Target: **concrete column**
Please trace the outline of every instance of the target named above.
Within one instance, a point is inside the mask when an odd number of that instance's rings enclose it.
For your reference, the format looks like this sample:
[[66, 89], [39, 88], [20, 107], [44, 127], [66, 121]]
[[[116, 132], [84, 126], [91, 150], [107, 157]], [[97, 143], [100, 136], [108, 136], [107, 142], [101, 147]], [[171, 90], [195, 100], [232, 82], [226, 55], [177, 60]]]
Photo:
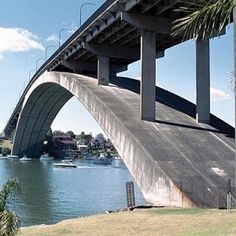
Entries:
[[109, 67], [109, 57], [105, 56], [98, 56], [98, 64], [97, 73], [98, 85], [109, 85], [109, 73], [110, 75], [109, 69], [110, 65]]
[[210, 121], [210, 75], [209, 44], [209, 39], [203, 41], [203, 40], [198, 39], [196, 42], [196, 116], [197, 122], [205, 123], [209, 123]]
[[156, 34], [155, 32], [147, 31], [143, 30], [141, 34], [141, 92], [141, 118], [142, 120], [146, 120], [155, 121], [155, 102], [156, 98], [155, 85], [155, 78], [156, 70], [155, 66], [156, 52]]

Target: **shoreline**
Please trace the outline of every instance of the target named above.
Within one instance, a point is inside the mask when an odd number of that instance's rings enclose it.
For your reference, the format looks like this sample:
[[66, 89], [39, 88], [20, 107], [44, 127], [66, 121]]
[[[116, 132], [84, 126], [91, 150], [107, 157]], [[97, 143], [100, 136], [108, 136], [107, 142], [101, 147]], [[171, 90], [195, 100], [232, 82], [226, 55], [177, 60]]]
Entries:
[[138, 205], [133, 207], [119, 208], [121, 209], [108, 210], [101, 212], [99, 212], [95, 214], [82, 216], [78, 216], [73, 218], [63, 219], [57, 222], [50, 224], [45, 223], [32, 225], [25, 226], [21, 226], [20, 229], [23, 229], [28, 227], [32, 227], [43, 226], [47, 226], [54, 225], [66, 220], [76, 220], [90, 217], [99, 215], [108, 214], [116, 213], [121, 212], [132, 211], [136, 209], [143, 209], [158, 208], [162, 208], [165, 206], [157, 206], [146, 204], [148, 205]]

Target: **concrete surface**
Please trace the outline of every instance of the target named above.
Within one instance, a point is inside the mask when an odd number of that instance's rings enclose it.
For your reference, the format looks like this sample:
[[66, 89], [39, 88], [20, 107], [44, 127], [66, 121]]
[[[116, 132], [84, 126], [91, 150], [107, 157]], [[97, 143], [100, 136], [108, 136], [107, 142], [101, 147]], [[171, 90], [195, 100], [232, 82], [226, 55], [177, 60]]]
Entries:
[[[151, 203], [161, 205], [170, 205], [190, 207], [195, 206], [203, 206], [212, 207], [225, 206], [227, 180], [231, 179], [233, 186], [235, 165], [234, 156], [234, 139], [230, 136], [231, 128], [214, 117], [218, 126], [224, 129], [219, 130], [208, 125], [199, 125], [191, 115], [194, 111], [194, 106], [180, 98], [163, 90], [158, 89], [156, 107], [156, 118], [154, 122], [140, 120], [140, 96], [137, 92], [139, 85], [137, 81], [121, 78], [110, 78], [110, 86], [98, 86], [96, 79], [80, 75], [60, 72], [46, 72], [37, 79], [28, 91], [18, 123], [14, 144], [13, 154], [22, 154], [27, 153], [32, 157], [39, 157], [43, 138], [57, 113], [69, 98], [75, 95], [93, 116], [113, 143], [137, 182], [146, 200]], [[230, 131], [227, 135], [222, 130]]]

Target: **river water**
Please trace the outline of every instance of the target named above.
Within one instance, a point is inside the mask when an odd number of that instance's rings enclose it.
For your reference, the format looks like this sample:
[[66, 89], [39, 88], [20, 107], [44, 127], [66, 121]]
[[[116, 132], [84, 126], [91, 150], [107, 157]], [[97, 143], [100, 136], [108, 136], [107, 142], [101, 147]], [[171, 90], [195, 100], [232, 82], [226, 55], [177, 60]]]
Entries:
[[[21, 222], [21, 226], [26, 226], [40, 224], [52, 224], [64, 219], [86, 216], [104, 212], [106, 210], [112, 210], [126, 207], [126, 188], [125, 183], [128, 181], [134, 181], [128, 170], [122, 161], [114, 163], [106, 166], [102, 165], [95, 165], [90, 161], [80, 160], [74, 161], [78, 164], [78, 168], [54, 168], [53, 163], [60, 161], [45, 161], [35, 160], [27, 162], [21, 162], [17, 160], [0, 160], [0, 188], [9, 178], [18, 177], [21, 185], [21, 194], [12, 197], [13, 199], [8, 203], [11, 210], [15, 211], [20, 218]], [[137, 185], [135, 183], [135, 192], [136, 204], [143, 204], [145, 201]]]

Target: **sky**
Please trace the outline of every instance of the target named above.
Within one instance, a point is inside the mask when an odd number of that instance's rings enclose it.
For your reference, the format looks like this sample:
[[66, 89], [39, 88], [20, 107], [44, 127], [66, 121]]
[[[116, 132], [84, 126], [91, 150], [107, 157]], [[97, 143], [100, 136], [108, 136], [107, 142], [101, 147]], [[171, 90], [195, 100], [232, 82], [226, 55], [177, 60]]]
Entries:
[[[0, 128], [0, 132], [3, 130], [23, 90], [26, 85], [30, 75], [34, 75], [31, 71], [42, 64], [44, 60], [37, 60], [45, 57], [45, 49], [50, 46], [47, 50], [48, 57], [57, 49], [59, 41], [58, 36], [61, 29], [69, 29], [61, 32], [61, 44], [79, 27], [80, 11], [81, 4], [85, 3], [85, 0], [32, 0], [1, 0], [0, 17]], [[211, 73], [211, 112], [230, 124], [234, 126], [234, 106], [232, 82], [233, 64], [233, 29], [232, 25], [227, 28], [227, 34], [219, 38], [215, 38], [210, 41]], [[185, 98], [195, 103], [196, 97], [195, 88], [196, 90], [195, 79], [196, 70], [195, 53], [195, 42], [192, 40], [166, 50], [164, 57], [157, 60], [156, 83], [160, 86]], [[84, 131], [87, 133], [97, 134], [103, 132], [99, 126], [93, 118], [76, 98], [72, 98], [61, 110], [52, 125], [52, 129], [65, 131], [72, 130], [76, 134]], [[93, 12], [105, 2], [105, 0], [88, 1], [92, 2], [96, 5], [85, 5], [82, 10], [81, 18], [83, 23]], [[121, 73], [122, 76], [126, 76], [138, 79], [140, 78], [140, 61], [129, 65], [128, 71]]]

